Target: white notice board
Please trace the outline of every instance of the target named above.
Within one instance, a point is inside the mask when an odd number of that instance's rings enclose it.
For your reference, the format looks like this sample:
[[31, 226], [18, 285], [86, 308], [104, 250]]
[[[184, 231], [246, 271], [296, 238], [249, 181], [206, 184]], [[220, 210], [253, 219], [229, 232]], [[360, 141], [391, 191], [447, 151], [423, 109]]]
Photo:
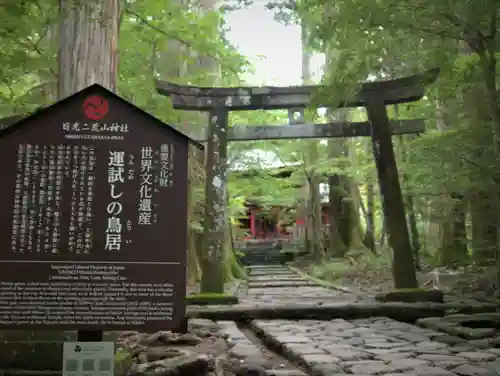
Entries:
[[63, 355], [62, 376], [114, 376], [114, 342], [65, 342], [63, 348]]

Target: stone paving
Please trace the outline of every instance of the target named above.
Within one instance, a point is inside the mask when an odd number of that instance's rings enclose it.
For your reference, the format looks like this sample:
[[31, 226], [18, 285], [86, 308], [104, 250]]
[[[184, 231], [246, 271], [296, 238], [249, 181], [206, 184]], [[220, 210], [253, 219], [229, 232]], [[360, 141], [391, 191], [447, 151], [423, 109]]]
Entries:
[[217, 323], [221, 328], [220, 332], [229, 337], [232, 345], [229, 351], [229, 356], [239, 360], [241, 364], [247, 365], [250, 367], [259, 367], [265, 370], [267, 375], [282, 376], [307, 376], [304, 372], [295, 367], [288, 362], [267, 351], [264, 346], [260, 346], [252, 341], [237, 327], [236, 323], [229, 321], [218, 321]]
[[[486, 342], [477, 337], [469, 338], [461, 336], [454, 332], [429, 327], [429, 323], [439, 322], [441, 326], [446, 327], [446, 322], [441, 319], [422, 319], [422, 327], [397, 321], [384, 317], [375, 317], [367, 319], [350, 320], [336, 319], [322, 321], [312, 320], [253, 320], [251, 326], [255, 333], [274, 350], [292, 361], [305, 367], [310, 375], [320, 376], [367, 375], [402, 376], [463, 376], [500, 375], [500, 348], [494, 348], [497, 343], [500, 347], [500, 332], [496, 342], [490, 338]], [[304, 283], [304, 280], [285, 267], [275, 266], [255, 266], [248, 269], [250, 280], [246, 288], [240, 291], [240, 301], [249, 304], [269, 304], [279, 302], [300, 304], [306, 302], [312, 304], [327, 304], [333, 302], [374, 302], [370, 295], [349, 294], [338, 290], [325, 288], [312, 282]]]
[[483, 348], [500, 347], [500, 313], [496, 312], [483, 312], [485, 313], [467, 314], [454, 314], [443, 317], [430, 317], [417, 320], [417, 325], [446, 333], [453, 336], [457, 336], [468, 340], [469, 344], [479, 348]]
[[[314, 304], [322, 305], [326, 303], [358, 303], [369, 304], [375, 302], [375, 294], [366, 293], [366, 292], [351, 293], [336, 289], [326, 288], [312, 281], [305, 280], [285, 266], [279, 265], [255, 265], [247, 267], [250, 280], [245, 287], [239, 289], [238, 294], [241, 303], [247, 305], [256, 305], [281, 303]], [[454, 304], [459, 308], [461, 312], [484, 312], [488, 304], [487, 302], [476, 300], [470, 297], [459, 296], [448, 294], [445, 295], [445, 301], [451, 308]], [[493, 308], [497, 308], [497, 304], [490, 304]]]
[[408, 376], [468, 376], [500, 374], [500, 349], [494, 348], [479, 349], [470, 344], [467, 340], [385, 318], [372, 318], [349, 321], [338, 319], [327, 321], [301, 320], [297, 321], [279, 320], [254, 320], [251, 327], [264, 338], [274, 348], [280, 351], [288, 357], [304, 365], [312, 374], [320, 376], [340, 375], [399, 375], [404, 374]]
[[325, 302], [351, 302], [358, 301], [360, 297], [354, 294], [347, 294], [341, 291], [325, 288], [313, 282], [305, 280], [284, 266], [262, 266], [248, 267], [248, 272], [250, 280], [245, 288], [239, 290], [239, 298], [242, 303], [269, 304], [278, 302], [283, 304], [300, 302], [311, 304], [317, 303], [322, 304]]

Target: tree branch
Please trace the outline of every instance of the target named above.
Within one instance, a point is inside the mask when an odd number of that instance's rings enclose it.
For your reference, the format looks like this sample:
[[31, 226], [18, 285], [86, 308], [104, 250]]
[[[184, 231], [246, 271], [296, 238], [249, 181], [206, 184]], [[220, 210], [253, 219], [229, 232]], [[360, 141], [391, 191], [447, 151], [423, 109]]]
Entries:
[[156, 72], [157, 55], [157, 51], [158, 39], [155, 39], [152, 44], [152, 52], [150, 66], [151, 64], [152, 73], [155, 74]]
[[3, 97], [5, 102], [10, 104], [15, 97], [15, 93], [12, 87], [11, 82], [7, 79], [3, 73], [3, 72], [0, 71], [0, 73], [1, 79], [8, 88], [9, 89], [10, 97], [8, 101], [7, 98], [7, 97], [3, 95], [1, 96]]
[[[449, 13], [443, 11], [439, 11], [433, 10], [432, 13], [441, 17], [456, 27], [461, 31], [467, 29], [475, 32], [475, 33], [484, 37], [479, 29], [477, 29], [467, 22], [459, 17], [453, 10], [452, 3], [448, 2], [449, 9]], [[406, 2], [399, 2], [397, 6], [405, 7], [410, 9], [417, 10], [425, 12], [425, 11], [429, 11], [425, 6], [421, 5], [409, 4]], [[462, 40], [461, 36], [459, 40]]]
[[491, 167], [479, 164], [469, 159], [462, 156], [461, 155], [460, 160], [466, 164], [468, 164], [477, 168], [481, 171], [492, 177], [493, 177], [492, 170], [492, 168]]
[[[196, 50], [196, 47], [189, 41], [178, 36], [168, 32], [156, 26], [151, 23], [141, 15], [129, 9], [125, 9], [125, 12], [135, 17], [144, 25], [160, 33], [169, 38], [171, 38], [190, 48]], [[220, 64], [225, 65], [218, 56], [210, 52], [202, 52], [208, 57], [212, 58]], [[226, 67], [235, 74], [239, 74], [239, 72], [229, 66]]]
[[485, 37], [486, 41], [486, 45], [490, 58], [495, 58], [496, 46], [496, 37], [498, 33], [497, 29], [498, 25], [498, 12], [496, 8], [495, 11], [491, 13], [489, 32], [487, 36]]

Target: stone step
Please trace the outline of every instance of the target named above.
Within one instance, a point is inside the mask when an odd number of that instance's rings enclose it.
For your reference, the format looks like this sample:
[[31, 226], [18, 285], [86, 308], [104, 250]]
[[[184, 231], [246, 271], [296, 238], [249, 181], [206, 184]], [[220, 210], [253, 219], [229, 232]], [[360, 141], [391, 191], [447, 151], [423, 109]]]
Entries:
[[316, 286], [320, 287], [322, 287], [312, 282], [304, 280], [301, 281], [289, 281], [273, 282], [275, 281], [269, 282], [250, 282], [246, 285], [249, 289], [256, 288], [274, 288], [281, 287], [285, 288], [292, 287]]
[[303, 281], [304, 279], [295, 275], [267, 275], [265, 276], [252, 276], [251, 281], [254, 282], [277, 282], [296, 281]]
[[[253, 269], [271, 269], [276, 268], [275, 266], [265, 265], [266, 264], [258, 265], [260, 264], [255, 264], [250, 267]], [[282, 269], [290, 270], [286, 267], [284, 266], [281, 266], [281, 270]]]
[[281, 255], [263, 254], [245, 254], [241, 256], [240, 255], [240, 259], [250, 261], [252, 261], [252, 265], [261, 264], [268, 265], [268, 261], [270, 260], [274, 260], [278, 261], [282, 260], [282, 259]]
[[250, 266], [256, 264], [265, 264], [273, 266], [281, 265], [282, 263], [282, 259], [277, 257], [274, 258], [266, 256], [260, 257], [256, 257], [240, 256], [239, 259], [240, 263], [245, 266]]
[[261, 257], [264, 256], [277, 257], [281, 257], [281, 252], [274, 252], [258, 250], [249, 250], [251, 251], [246, 251], [242, 252], [242, 254], [249, 257], [253, 256], [257, 256]]
[[255, 265], [265, 265], [274, 266], [279, 265], [286, 261], [284, 256], [279, 249], [260, 247], [261, 248], [247, 249], [242, 250], [242, 255], [238, 257], [240, 261], [244, 266]]
[[281, 252], [277, 251], [257, 250], [250, 250], [246, 251], [243, 251], [242, 254], [246, 256], [270, 256], [279, 257], [281, 256]]
[[269, 276], [281, 276], [279, 277], [296, 276], [293, 274], [288, 270], [280, 270], [276, 269], [278, 270], [251, 270], [247, 273], [250, 277]]
[[282, 265], [261, 265], [257, 266], [255, 264], [251, 265], [247, 268], [247, 269], [251, 271], [258, 271], [262, 272], [263, 271], [272, 272], [274, 271], [281, 272], [285, 271], [294, 274], [288, 268]]
[[266, 248], [248, 248], [240, 251], [243, 253], [248, 254], [266, 254], [279, 255], [283, 252], [280, 251], [282, 250], [270, 248], [272, 249]]

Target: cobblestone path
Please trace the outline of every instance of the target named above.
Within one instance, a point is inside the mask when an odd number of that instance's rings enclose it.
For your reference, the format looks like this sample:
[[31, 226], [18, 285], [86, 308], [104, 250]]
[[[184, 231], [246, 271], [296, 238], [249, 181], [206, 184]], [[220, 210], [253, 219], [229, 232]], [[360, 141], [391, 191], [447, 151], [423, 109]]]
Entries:
[[[333, 318], [329, 320], [252, 320], [250, 327], [268, 347], [310, 375], [323, 376], [365, 375], [452, 376], [500, 375], [500, 347], [500, 334], [493, 329], [489, 330], [489, 339], [481, 342], [477, 335], [473, 340], [449, 333], [398, 321], [384, 317], [372, 317], [367, 319], [347, 320]], [[297, 304], [360, 301], [363, 297], [341, 291], [325, 288], [301, 278], [284, 266], [254, 266], [249, 268], [250, 279], [246, 288], [240, 290], [240, 301], [246, 305], [261, 305], [278, 301]], [[241, 346], [235, 334], [236, 352], [252, 345], [246, 338]], [[230, 334], [234, 330], [235, 324], [225, 322], [226, 327]], [[422, 323], [428, 323], [429, 319], [423, 319]], [[373, 298], [366, 297], [367, 302]], [[297, 369], [293, 372], [303, 372]]]
[[343, 291], [326, 288], [308, 280], [305, 280], [284, 266], [277, 266], [273, 265], [267, 266], [264, 265], [248, 267], [248, 272], [250, 279], [245, 288], [240, 289], [239, 294], [240, 301], [244, 304], [254, 304], [259, 305], [268, 303], [272, 304], [278, 302], [282, 303], [305, 304], [322, 304], [326, 302], [350, 302], [359, 301], [361, 295], [350, 294]]

